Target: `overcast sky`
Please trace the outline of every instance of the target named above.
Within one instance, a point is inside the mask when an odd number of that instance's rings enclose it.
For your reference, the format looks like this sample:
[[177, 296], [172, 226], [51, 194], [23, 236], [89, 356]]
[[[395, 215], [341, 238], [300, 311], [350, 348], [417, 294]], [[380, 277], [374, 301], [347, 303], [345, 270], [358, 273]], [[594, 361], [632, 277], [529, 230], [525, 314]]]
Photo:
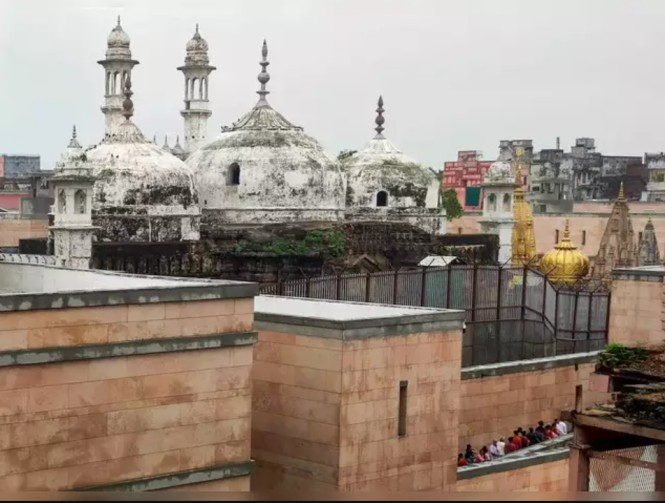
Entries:
[[532, 138], [536, 149], [554, 147], [557, 135], [566, 149], [580, 136], [595, 136], [597, 148], [604, 153], [641, 155], [646, 151], [665, 151], [664, 0], [0, 0], [0, 153], [33, 153], [42, 155], [42, 169], [50, 169], [70, 138], [71, 125], [76, 123], [83, 145], [98, 143], [103, 134], [103, 69], [95, 62], [104, 57], [106, 39], [120, 13], [124, 30], [130, 35], [132, 55], [141, 62], [133, 72], [135, 120], [146, 136], [182, 135], [183, 77], [175, 68], [183, 63], [185, 44], [193, 35], [195, 22], [209, 44], [211, 63], [218, 68], [211, 77], [209, 139], [253, 106], [257, 99], [260, 46], [265, 37], [269, 43], [270, 101], [273, 107], [318, 139], [333, 156], [343, 149], [357, 149], [372, 137], [377, 96], [384, 95], [386, 136], [407, 154], [437, 169], [463, 149], [482, 150], [485, 158], [496, 158], [500, 139]]

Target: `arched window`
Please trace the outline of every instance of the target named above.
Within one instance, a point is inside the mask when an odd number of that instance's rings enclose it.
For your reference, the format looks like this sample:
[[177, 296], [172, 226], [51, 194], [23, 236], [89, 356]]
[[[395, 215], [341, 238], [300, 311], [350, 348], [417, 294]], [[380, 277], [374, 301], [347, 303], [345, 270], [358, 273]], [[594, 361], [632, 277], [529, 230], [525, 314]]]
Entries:
[[487, 210], [490, 211], [496, 211], [496, 196], [494, 193], [490, 193], [487, 199]]
[[119, 72], [115, 72], [113, 76], [113, 80], [112, 93], [110, 93], [114, 95], [121, 94], [122, 90], [120, 87], [120, 76]]
[[67, 213], [66, 212], [66, 194], [64, 190], [60, 190], [58, 194], [58, 213], [63, 214]]
[[196, 99], [196, 94], [195, 94], [199, 83], [199, 79], [198, 78], [194, 78], [191, 80], [190, 99]]
[[79, 214], [85, 214], [87, 211], [87, 198], [85, 190], [77, 190], [75, 194], [75, 212]]
[[232, 186], [238, 186], [240, 183], [240, 166], [236, 163], [232, 163], [227, 170], [227, 185]]
[[503, 201], [503, 211], [506, 212], [510, 212], [511, 210], [511, 198], [510, 194], [504, 194]]
[[386, 207], [388, 202], [388, 195], [386, 191], [380, 191], [377, 193], [376, 200], [376, 206], [379, 207]]
[[201, 100], [203, 99], [204, 85], [204, 80], [202, 77], [199, 82], [199, 99]]

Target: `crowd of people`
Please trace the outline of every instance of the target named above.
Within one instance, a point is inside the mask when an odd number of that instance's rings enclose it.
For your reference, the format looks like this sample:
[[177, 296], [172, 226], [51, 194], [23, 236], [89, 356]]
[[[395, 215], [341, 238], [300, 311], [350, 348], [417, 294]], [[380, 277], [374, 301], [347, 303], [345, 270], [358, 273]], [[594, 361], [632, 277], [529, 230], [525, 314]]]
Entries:
[[502, 437], [498, 440], [493, 440], [489, 447], [483, 446], [478, 450], [474, 449], [469, 443], [466, 447], [466, 452], [458, 454], [458, 466], [465, 466], [494, 460], [521, 449], [568, 434], [568, 428], [565, 422], [560, 419], [556, 419], [550, 424], [545, 424], [542, 420], [538, 422], [538, 427], [529, 427], [528, 431], [520, 427], [513, 432], [513, 435], [506, 438]]

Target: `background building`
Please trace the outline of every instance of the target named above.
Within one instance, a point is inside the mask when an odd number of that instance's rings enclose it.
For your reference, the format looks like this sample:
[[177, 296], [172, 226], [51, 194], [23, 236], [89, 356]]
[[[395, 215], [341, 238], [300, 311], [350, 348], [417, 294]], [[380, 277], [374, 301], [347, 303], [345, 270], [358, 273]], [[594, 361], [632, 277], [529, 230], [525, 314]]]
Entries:
[[492, 161], [485, 161], [481, 160], [482, 154], [480, 151], [471, 150], [469, 151], [459, 151], [457, 161], [449, 161], [444, 163], [444, 167], [442, 175], [442, 190], [454, 189], [457, 195], [458, 200], [465, 211], [474, 210], [481, 210], [483, 201], [481, 185], [485, 175], [492, 164]]

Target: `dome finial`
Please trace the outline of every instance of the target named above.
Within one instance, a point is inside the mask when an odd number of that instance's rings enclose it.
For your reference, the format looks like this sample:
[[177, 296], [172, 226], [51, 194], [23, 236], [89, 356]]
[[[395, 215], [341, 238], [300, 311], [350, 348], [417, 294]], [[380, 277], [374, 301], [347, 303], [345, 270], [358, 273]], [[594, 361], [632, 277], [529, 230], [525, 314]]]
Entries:
[[625, 202], [624, 186], [624, 182], [622, 181], [621, 180], [618, 197], [618, 201], [623, 202]]
[[257, 93], [260, 97], [259, 101], [257, 105], [267, 106], [268, 104], [266, 99], [266, 95], [270, 93], [266, 89], [266, 83], [270, 80], [270, 76], [267, 71], [267, 67], [270, 63], [267, 59], [268, 52], [267, 43], [264, 38], [262, 49], [262, 60], [260, 63], [262, 69], [259, 75], [258, 74], [258, 79], [261, 84], [261, 88]]
[[196, 23], [195, 34], [197, 34], [198, 36], [199, 32], [199, 25], [200, 24]]
[[76, 139], [77, 137], [76, 125], [73, 125], [72, 134], [72, 139]]
[[73, 125], [72, 132], [72, 136], [68, 145], [69, 148], [81, 148], [81, 146], [78, 141], [77, 138], [77, 132], [76, 127], [77, 126]]
[[120, 28], [121, 28], [121, 19], [120, 15], [118, 15], [117, 20], [117, 27]]
[[563, 233], [562, 242], [570, 242], [570, 240], [569, 219], [566, 219]]
[[385, 119], [382, 114], [383, 114], [385, 110], [383, 107], [383, 100], [381, 95], [380, 95], [377, 103], [378, 107], [376, 110], [377, 116], [375, 119], [375, 124], [378, 126], [374, 129], [377, 133], [376, 138], [383, 138], [382, 132], [384, 131], [383, 124], [385, 123]]
[[122, 105], [123, 109], [122, 115], [128, 120], [133, 116], [134, 110], [133, 103], [131, 99], [133, 93], [131, 90], [131, 79], [129, 75], [125, 78], [125, 88], [124, 92], [125, 98]]

